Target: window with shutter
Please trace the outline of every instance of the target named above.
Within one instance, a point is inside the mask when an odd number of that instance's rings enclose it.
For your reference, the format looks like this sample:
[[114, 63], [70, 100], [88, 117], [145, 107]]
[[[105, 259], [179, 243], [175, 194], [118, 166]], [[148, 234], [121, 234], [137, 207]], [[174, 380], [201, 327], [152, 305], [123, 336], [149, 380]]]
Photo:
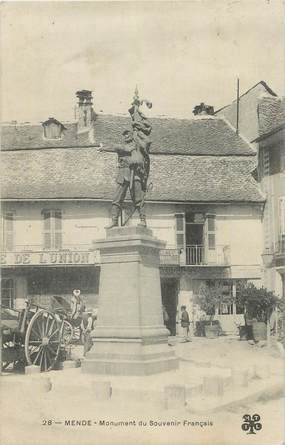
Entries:
[[43, 212], [43, 238], [44, 248], [49, 250], [53, 249], [57, 249], [57, 250], [62, 248], [62, 212], [58, 210], [48, 210]]
[[62, 215], [61, 211], [55, 211], [54, 214], [54, 227], [55, 231], [54, 236], [54, 245], [55, 249], [61, 249], [62, 245]]
[[62, 222], [62, 216], [61, 211], [56, 211], [54, 212], [55, 224], [55, 230], [61, 230]]
[[44, 249], [50, 249], [52, 248], [51, 233], [51, 211], [44, 211], [43, 214], [43, 227], [44, 231], [43, 235], [44, 241]]
[[2, 234], [3, 246], [4, 250], [11, 251], [13, 250], [14, 244], [14, 213], [12, 212], [4, 212], [3, 216], [2, 217]]
[[216, 224], [215, 215], [208, 215], [207, 218], [207, 225], [208, 243], [208, 249], [211, 250], [215, 250], [216, 246], [216, 232], [215, 234], [216, 228]]
[[176, 219], [176, 241], [177, 249], [184, 249], [185, 247], [185, 215], [183, 214], [177, 214], [175, 215]]

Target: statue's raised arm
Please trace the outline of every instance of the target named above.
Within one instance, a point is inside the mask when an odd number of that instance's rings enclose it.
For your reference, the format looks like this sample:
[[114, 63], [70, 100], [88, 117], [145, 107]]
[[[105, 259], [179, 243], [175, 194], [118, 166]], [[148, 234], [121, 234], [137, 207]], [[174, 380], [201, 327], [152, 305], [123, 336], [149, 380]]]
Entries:
[[133, 210], [131, 214], [123, 224], [123, 226], [137, 209], [140, 219], [139, 225], [146, 226], [146, 218], [144, 208], [145, 195], [147, 190], [147, 183], [150, 167], [150, 161], [149, 154], [151, 142], [150, 137], [152, 126], [144, 114], [140, 111], [140, 106], [145, 103], [148, 108], [152, 106], [151, 102], [145, 100], [141, 101], [139, 98], [137, 89], [136, 89], [134, 98], [129, 111], [132, 121], [132, 128], [124, 130], [122, 134], [124, 142], [120, 145], [108, 146], [101, 144], [97, 151], [116, 152], [118, 155], [118, 171], [116, 181], [117, 187], [112, 204], [112, 223], [106, 228], [111, 228], [119, 225], [119, 217], [122, 211], [122, 206], [128, 191], [129, 190], [133, 205]]
[[102, 152], [121, 153], [129, 153], [135, 148], [126, 144], [118, 145], [105, 145], [102, 143], [101, 142], [99, 146], [96, 146], [98, 152]]

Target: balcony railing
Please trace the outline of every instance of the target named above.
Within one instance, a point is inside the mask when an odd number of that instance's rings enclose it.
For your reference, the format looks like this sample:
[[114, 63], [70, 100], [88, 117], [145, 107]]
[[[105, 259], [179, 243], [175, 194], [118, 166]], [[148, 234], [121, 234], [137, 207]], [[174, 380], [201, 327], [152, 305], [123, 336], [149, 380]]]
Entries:
[[186, 247], [186, 249], [162, 249], [160, 252], [160, 265], [182, 265], [205, 266], [209, 265], [218, 266], [224, 266], [230, 264], [230, 249], [228, 245], [217, 245], [215, 249], [211, 250], [207, 249], [202, 245], [191, 245]]
[[192, 245], [186, 247], [186, 264], [189, 265], [201, 265], [205, 263], [205, 250], [203, 246], [201, 245]]
[[202, 266], [209, 265], [230, 265], [230, 250], [229, 246], [225, 245], [216, 245], [215, 249], [207, 249], [202, 245], [190, 245], [186, 246], [185, 257], [185, 264], [188, 265]]

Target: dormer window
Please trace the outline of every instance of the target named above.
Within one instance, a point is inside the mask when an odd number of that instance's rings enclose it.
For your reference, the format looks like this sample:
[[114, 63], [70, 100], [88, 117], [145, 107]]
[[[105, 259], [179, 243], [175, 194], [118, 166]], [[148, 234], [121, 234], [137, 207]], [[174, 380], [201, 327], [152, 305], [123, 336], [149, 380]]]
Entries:
[[44, 137], [45, 139], [54, 140], [62, 139], [63, 131], [67, 129], [58, 121], [54, 118], [50, 118], [41, 125], [43, 125], [44, 133]]

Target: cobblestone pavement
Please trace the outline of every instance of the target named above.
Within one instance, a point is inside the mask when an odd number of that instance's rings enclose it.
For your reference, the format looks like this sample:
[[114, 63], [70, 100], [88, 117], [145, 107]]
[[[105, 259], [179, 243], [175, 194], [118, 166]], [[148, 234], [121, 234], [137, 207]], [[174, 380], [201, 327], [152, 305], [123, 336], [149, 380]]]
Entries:
[[[1, 445], [45, 445], [51, 443], [55, 445], [92, 445], [99, 443], [103, 445], [124, 444], [158, 445], [162, 444], [187, 445], [252, 445], [282, 445], [284, 438], [283, 424], [284, 414], [284, 398], [279, 394], [264, 394], [254, 401], [245, 401], [210, 414], [192, 414], [190, 398], [187, 407], [179, 407], [168, 409], [158, 401], [150, 397], [143, 403], [126, 395], [105, 401], [97, 400], [92, 393], [91, 379], [100, 380], [96, 377], [82, 375], [80, 368], [60, 371], [54, 371], [37, 376], [17, 375], [4, 375], [1, 379]], [[199, 380], [208, 372], [216, 373], [220, 366], [221, 374], [227, 376], [227, 370], [234, 365], [242, 367], [258, 365], [262, 367], [264, 363], [269, 363], [272, 370], [271, 380], [282, 376], [283, 368], [283, 361], [273, 347], [270, 351], [265, 347], [254, 346], [236, 339], [224, 337], [214, 340], [195, 338], [189, 343], [181, 343], [179, 338], [169, 338], [181, 360], [179, 372], [171, 372], [166, 376], [146, 378], [123, 377], [120, 384], [118, 378], [114, 380], [114, 385], [136, 390], [139, 385], [146, 386], [150, 395], [153, 384], [162, 385], [164, 381], [177, 384]], [[261, 417], [262, 429], [254, 434], [249, 435], [241, 429], [243, 414], [257, 414]], [[75, 358], [82, 357], [82, 347], [75, 347], [72, 352]], [[72, 426], [72, 420], [82, 424]], [[102, 376], [101, 380], [106, 381], [111, 379]], [[83, 426], [82, 421], [92, 424]], [[48, 392], [50, 382], [53, 388]]]

